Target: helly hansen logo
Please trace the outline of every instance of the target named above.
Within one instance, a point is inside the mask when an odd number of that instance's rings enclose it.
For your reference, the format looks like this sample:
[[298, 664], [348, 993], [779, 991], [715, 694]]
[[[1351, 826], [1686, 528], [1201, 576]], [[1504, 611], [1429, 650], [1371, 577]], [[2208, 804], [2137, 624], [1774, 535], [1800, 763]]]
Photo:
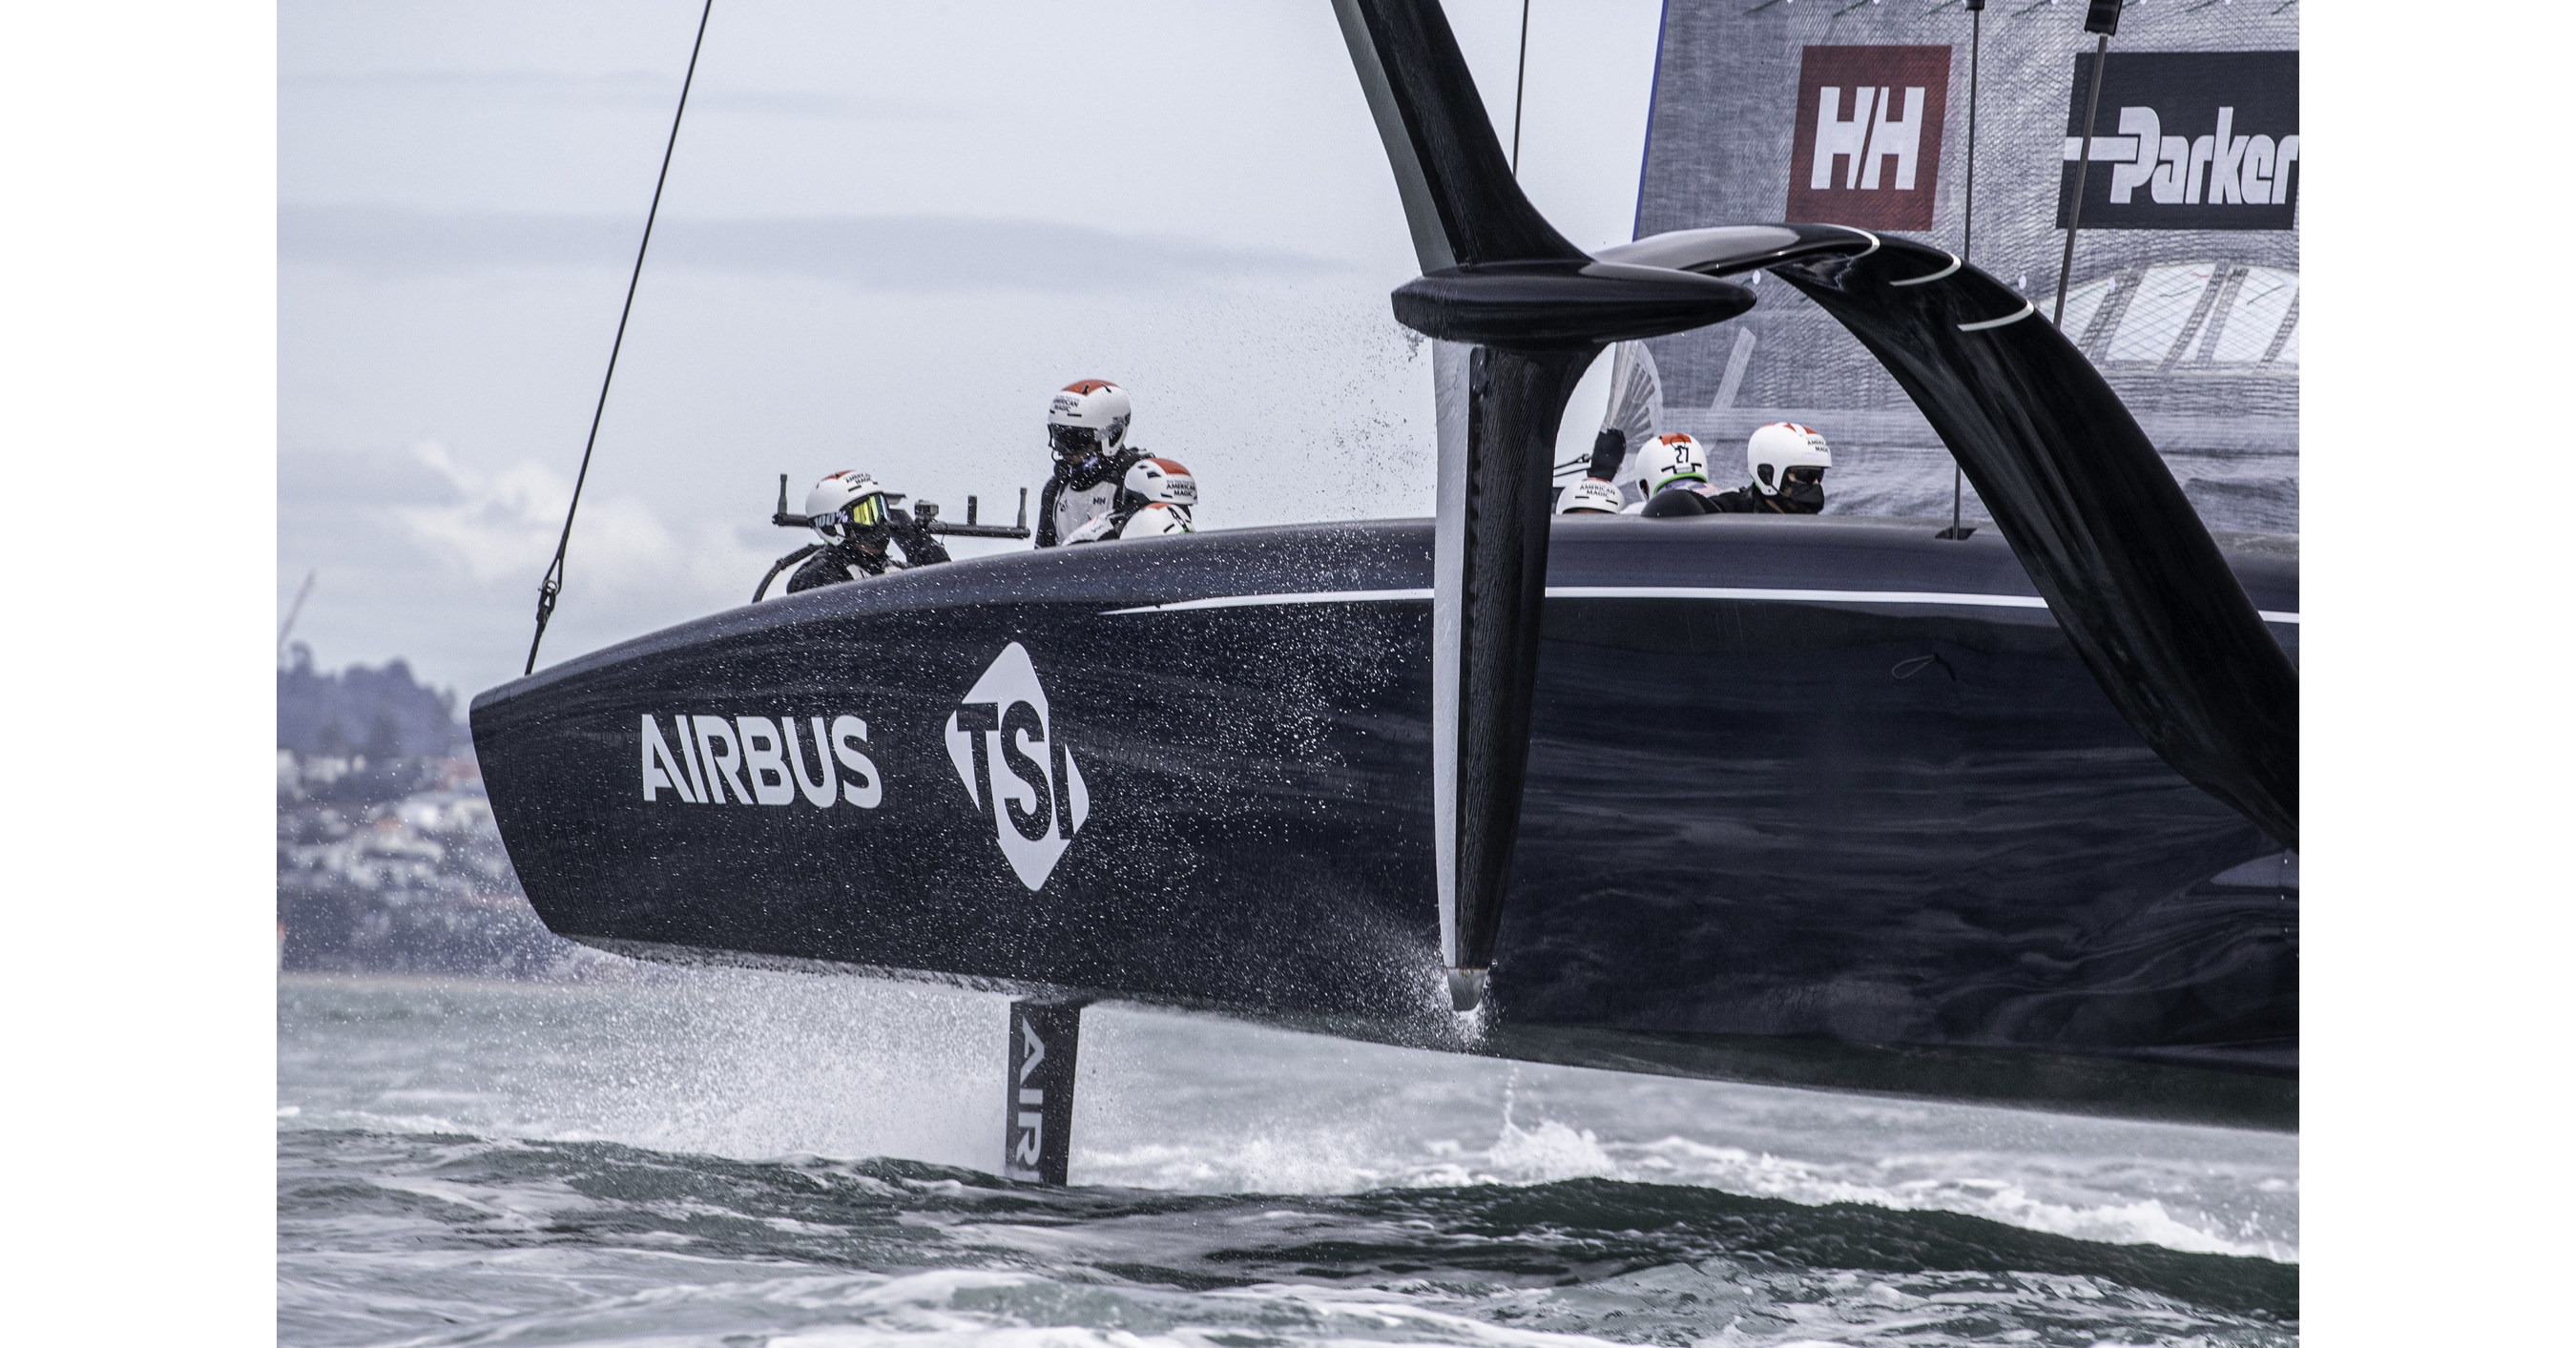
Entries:
[[648, 714], [640, 716], [640, 758], [643, 800], [654, 803], [665, 795], [689, 804], [755, 804], [786, 807], [800, 798], [817, 809], [844, 805], [873, 810], [882, 800], [884, 786], [867, 751], [869, 728], [864, 720], [850, 715], [798, 717], [675, 715], [665, 719]]
[[1948, 46], [1811, 46], [1803, 49], [1786, 211], [1787, 219], [1889, 229], [1929, 229], [1933, 222], [1951, 53]]
[[1068, 746], [1054, 734], [1048, 700], [1025, 647], [1014, 641], [988, 667], [944, 725], [947, 749], [962, 785], [973, 796], [978, 814], [992, 821], [998, 844], [1017, 877], [1032, 893], [1040, 889], [1089, 814], [1089, 789]]
[[[2297, 52], [2220, 52], [2216, 53], [2114, 53], [2104, 69], [2102, 99], [2094, 129], [2082, 220], [2085, 229], [2293, 229], [2299, 176], [2298, 56]], [[2076, 60], [2073, 99], [2066, 124], [2057, 224], [2065, 225], [2083, 146], [2082, 108], [2089, 101], [2092, 56]]]

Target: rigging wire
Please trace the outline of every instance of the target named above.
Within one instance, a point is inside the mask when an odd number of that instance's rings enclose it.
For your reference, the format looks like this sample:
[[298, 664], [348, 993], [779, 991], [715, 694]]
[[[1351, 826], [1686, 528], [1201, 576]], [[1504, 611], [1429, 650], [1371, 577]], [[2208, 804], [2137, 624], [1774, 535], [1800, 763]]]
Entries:
[[1524, 0], [1521, 22], [1516, 80], [1511, 165], [1512, 174], [1517, 180], [1517, 166], [1521, 135], [1523, 93], [1525, 86], [1527, 42], [1530, 12], [1530, 0]]
[[[2087, 170], [2089, 165], [2111, 33], [2103, 30], [2097, 40], [2097, 49], [2073, 195], [2069, 203], [2067, 232], [2052, 322], [2062, 330], [2062, 321], [2081, 210]], [[2111, 13], [2116, 20], [2116, 6]]]
[[[1972, 19], [1972, 37], [1965, 201], [1963, 213], [1961, 261], [1963, 265], [1971, 264], [1973, 253], [1973, 214], [1982, 15], [1987, 0], [1965, 0]], [[1956, 541], [1968, 537], [1962, 526], [1963, 470], [1954, 458], [1953, 516], [1950, 528], [1943, 537]]]
[[276, 647], [278, 656], [282, 658], [285, 652], [287, 641], [318, 576], [318, 568], [310, 568], [277, 634]]
[[711, 11], [713, 0], [705, 0], [645, 225], [579, 469], [558, 544], [540, 589], [534, 631], [523, 674], [530, 674], [562, 586], [568, 542], [595, 445], [650, 240]]

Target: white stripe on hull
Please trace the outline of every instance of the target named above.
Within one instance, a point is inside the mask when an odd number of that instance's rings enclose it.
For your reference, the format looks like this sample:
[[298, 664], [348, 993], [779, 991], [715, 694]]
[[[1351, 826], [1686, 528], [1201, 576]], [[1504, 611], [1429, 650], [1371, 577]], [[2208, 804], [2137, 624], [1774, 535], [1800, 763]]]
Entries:
[[[1869, 604], [1907, 604], [1962, 607], [2046, 608], [2046, 601], [2036, 596], [1938, 592], [1835, 590], [1741, 587], [1551, 586], [1547, 597], [1585, 599], [1625, 598]], [[1431, 589], [1380, 589], [1220, 596], [1105, 611], [1110, 615], [1240, 607], [1432, 600]], [[2297, 612], [2260, 611], [2263, 621], [2296, 625], [2301, 621]]]

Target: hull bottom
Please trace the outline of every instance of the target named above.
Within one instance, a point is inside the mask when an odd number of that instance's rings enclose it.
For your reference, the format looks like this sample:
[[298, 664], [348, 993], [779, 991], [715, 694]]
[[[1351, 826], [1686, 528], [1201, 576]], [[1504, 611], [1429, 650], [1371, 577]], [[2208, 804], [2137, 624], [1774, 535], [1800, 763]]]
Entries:
[[[1821, 1038], [1660, 1032], [1509, 1023], [1481, 1025], [1426, 1000], [1421, 1016], [1399, 1020], [1264, 1010], [1226, 1003], [1150, 998], [1104, 990], [604, 937], [572, 936], [585, 945], [628, 958], [685, 966], [750, 968], [911, 982], [1024, 998], [1079, 998], [1098, 1004], [1138, 1006], [1395, 1046], [1599, 1070], [2073, 1114], [2284, 1132], [2299, 1131], [2299, 1092], [2295, 1039], [2275, 1045], [2235, 1045], [2224, 1066], [2208, 1066], [2165, 1053], [2089, 1054], [1951, 1045], [1868, 1044]], [[2244, 1070], [2246, 1057], [2277, 1057], [2285, 1064], [2276, 1071]]]

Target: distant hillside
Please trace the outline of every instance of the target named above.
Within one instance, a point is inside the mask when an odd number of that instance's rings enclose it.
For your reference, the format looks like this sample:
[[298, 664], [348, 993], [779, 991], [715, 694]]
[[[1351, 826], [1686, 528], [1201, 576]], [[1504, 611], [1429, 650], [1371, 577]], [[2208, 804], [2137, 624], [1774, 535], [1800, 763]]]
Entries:
[[297, 642], [291, 666], [278, 670], [277, 747], [305, 754], [337, 755], [356, 754], [380, 761], [406, 757], [442, 757], [463, 751], [467, 739], [455, 718], [454, 693], [435, 690], [416, 681], [406, 662], [397, 657], [378, 670], [356, 665], [334, 674], [315, 670], [310, 651]]
[[323, 674], [299, 646], [290, 667], [278, 671], [277, 852], [278, 967], [283, 971], [398, 972], [525, 978], [592, 976], [617, 962], [558, 937], [544, 927], [518, 886], [463, 730], [454, 720], [455, 696], [421, 685], [403, 660]]

